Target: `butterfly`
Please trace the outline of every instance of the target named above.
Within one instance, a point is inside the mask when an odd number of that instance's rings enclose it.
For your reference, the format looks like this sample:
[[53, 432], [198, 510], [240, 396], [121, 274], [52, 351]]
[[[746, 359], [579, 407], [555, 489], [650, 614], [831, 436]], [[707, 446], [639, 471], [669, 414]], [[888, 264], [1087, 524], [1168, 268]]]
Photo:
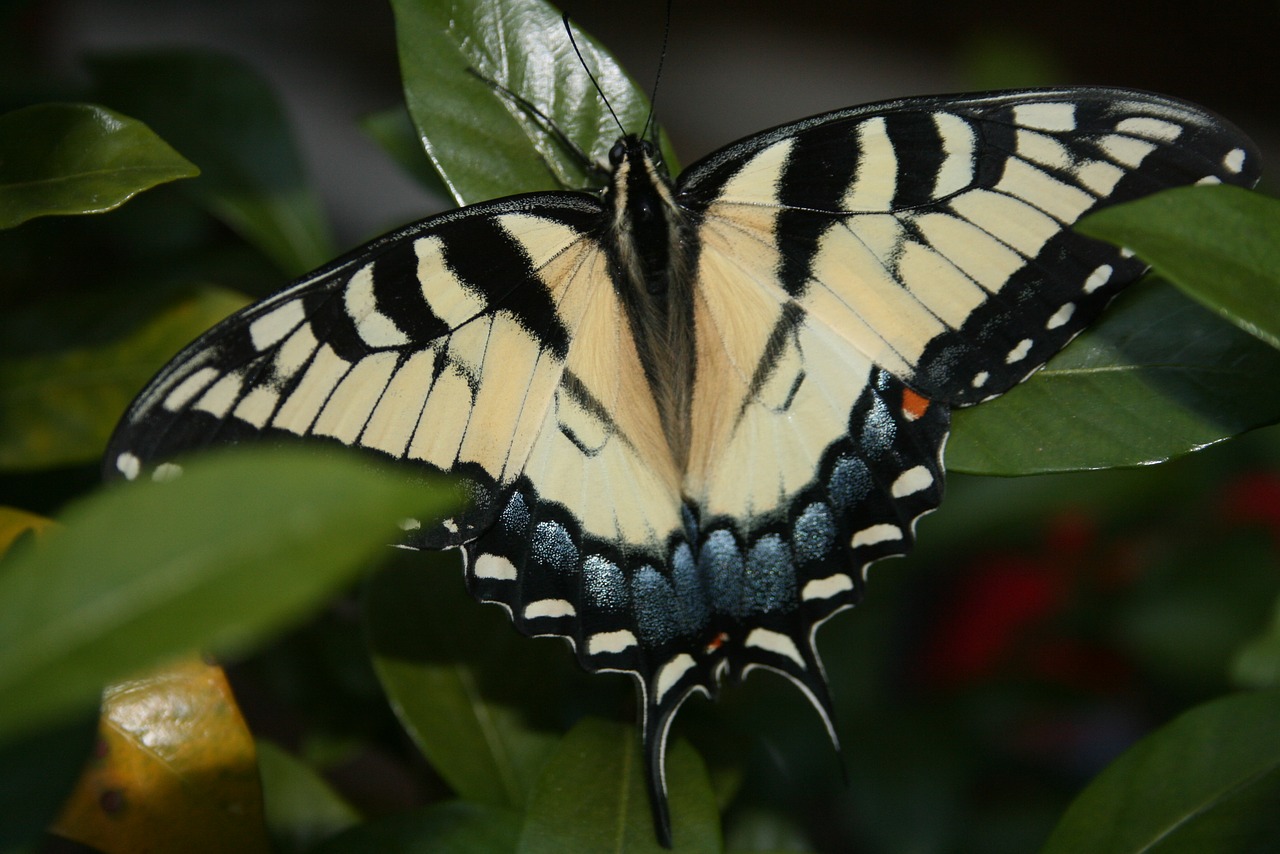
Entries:
[[270, 440], [337, 443], [397, 461], [406, 471], [457, 476], [470, 499], [468, 508], [445, 521], [404, 520], [405, 547], [462, 550], [467, 587], [478, 600], [503, 604], [521, 633], [565, 637], [586, 670], [630, 673], [638, 684], [648, 780], [659, 838], [670, 843], [663, 754], [672, 720], [685, 699], [762, 666], [787, 676], [808, 697], [837, 741], [815, 633], [824, 620], [860, 601], [869, 564], [910, 550], [917, 520], [941, 503], [950, 409], [997, 397], [1028, 377], [1085, 328], [1146, 265], [1132, 254], [1080, 236], [1070, 226], [1090, 211], [1179, 185], [1220, 181], [1251, 187], [1260, 173], [1257, 151], [1245, 135], [1197, 106], [1162, 96], [1118, 89], [1066, 88], [903, 99], [839, 110], [761, 132], [712, 153], [671, 180], [652, 141], [624, 134], [612, 149], [604, 190], [531, 193], [480, 203], [423, 220], [386, 235], [228, 318], [185, 349], [136, 397], [112, 439], [104, 463], [110, 477], [172, 474], [175, 456], [207, 444]]

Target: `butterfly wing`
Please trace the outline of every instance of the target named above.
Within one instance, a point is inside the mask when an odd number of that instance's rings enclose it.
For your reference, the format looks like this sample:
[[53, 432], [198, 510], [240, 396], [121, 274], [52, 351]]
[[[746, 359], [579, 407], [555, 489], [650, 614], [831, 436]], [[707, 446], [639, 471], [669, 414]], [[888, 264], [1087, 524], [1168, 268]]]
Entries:
[[[550, 423], [585, 432], [581, 395], [599, 376], [568, 357], [572, 341], [592, 339], [598, 353], [599, 311], [609, 312], [612, 293], [592, 231], [602, 212], [598, 199], [574, 194], [536, 194], [473, 207], [423, 221], [384, 238], [225, 320], [178, 355], [133, 403], [111, 441], [105, 463], [108, 476], [134, 477], [196, 447], [253, 440], [332, 442], [365, 449], [405, 463], [405, 471], [461, 475], [473, 505], [457, 517], [432, 526], [406, 519], [407, 545], [436, 548], [465, 543], [487, 528], [530, 461], [545, 475], [548, 439], [538, 439]], [[570, 472], [547, 489], [573, 504]], [[634, 430], [629, 408], [622, 406], [617, 417]], [[607, 391], [595, 387], [596, 398], [611, 406]], [[606, 448], [611, 439], [595, 437]]]
[[693, 166], [681, 178], [681, 200], [704, 215], [704, 243], [755, 245], [777, 272], [774, 287], [881, 366], [930, 399], [963, 406], [1001, 394], [1033, 372], [1096, 318], [1109, 299], [1146, 268], [1128, 254], [1072, 232], [1070, 226], [1088, 212], [1175, 186], [1203, 182], [1256, 183], [1262, 164], [1246, 136], [1198, 107], [1165, 97], [1124, 90], [1082, 88], [904, 100], [834, 112], [748, 138]]
[[670, 720], [692, 690], [714, 691], [718, 676], [764, 665], [787, 674], [809, 694], [830, 725], [829, 699], [812, 637], [821, 621], [859, 598], [867, 563], [908, 550], [915, 520], [941, 500], [948, 408], [1005, 391], [1064, 345], [1142, 265], [1066, 229], [1078, 216], [1102, 204], [1205, 178], [1251, 183], [1257, 158], [1244, 138], [1185, 104], [1124, 92], [1078, 90], [900, 102], [833, 113], [749, 138], [689, 169], [677, 189], [692, 229], [696, 360], [687, 466], [674, 460], [626, 313], [620, 305], [605, 245], [610, 219], [598, 198], [567, 193], [515, 197], [436, 217], [394, 233], [225, 321], [178, 356], [132, 405], [107, 451], [108, 474], [132, 477], [196, 446], [253, 439], [330, 441], [402, 461], [406, 470], [462, 476], [472, 508], [437, 525], [406, 519], [407, 546], [463, 548], [468, 586], [478, 598], [504, 604], [522, 632], [566, 636], [586, 669], [632, 672], [642, 687], [646, 752], [660, 833], [667, 837], [662, 758]]
[[915, 520], [941, 501], [948, 406], [971, 404], [1004, 392], [1036, 370], [1097, 316], [1108, 300], [1145, 270], [1139, 259], [1070, 231], [1071, 224], [1091, 210], [1172, 186], [1210, 180], [1252, 185], [1258, 174], [1258, 157], [1246, 137], [1198, 108], [1158, 96], [1117, 90], [1075, 89], [897, 101], [831, 113], [750, 137], [689, 168], [678, 181], [678, 199], [698, 223], [696, 320], [697, 364], [690, 463], [683, 491], [702, 514], [697, 543], [715, 613], [738, 628], [729, 659], [734, 670], [767, 665], [793, 678], [831, 722], [812, 635], [822, 620], [859, 599], [868, 563], [909, 550]]
[[[706, 613], [699, 613], [679, 474], [601, 243], [603, 210], [598, 198], [553, 192], [468, 207], [397, 231], [225, 320], [179, 354], [136, 399], [114, 434], [104, 461], [108, 477], [162, 476], [180, 454], [202, 446], [250, 441], [332, 442], [396, 460], [407, 473], [460, 475], [473, 506], [442, 523], [406, 519], [405, 547], [463, 549], [468, 589], [479, 599], [502, 604], [525, 634], [564, 636], [586, 669], [632, 672], [651, 699], [670, 651], [706, 629]], [[675, 712], [663, 689], [665, 717], [646, 717], [651, 731]]]

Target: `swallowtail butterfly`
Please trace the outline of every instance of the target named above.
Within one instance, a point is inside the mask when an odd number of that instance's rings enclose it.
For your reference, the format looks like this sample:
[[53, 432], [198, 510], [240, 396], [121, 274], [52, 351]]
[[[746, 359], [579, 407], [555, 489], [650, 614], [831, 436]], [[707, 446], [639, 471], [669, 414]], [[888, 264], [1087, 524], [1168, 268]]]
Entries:
[[1252, 186], [1261, 169], [1256, 150], [1240, 132], [1196, 106], [1157, 95], [1115, 89], [1075, 88], [905, 99], [835, 111], [758, 133], [711, 154], [670, 180], [649, 141], [623, 135], [610, 154], [610, 178], [601, 192], [543, 192], [503, 198], [428, 218], [376, 240], [222, 322], [180, 353], [133, 402], [108, 447], [108, 476], [135, 478], [200, 445], [298, 438], [358, 447], [424, 473], [452, 473], [468, 484], [471, 508], [440, 524], [406, 525], [409, 548], [462, 550], [468, 589], [480, 600], [504, 604], [520, 632], [568, 638], [584, 669], [632, 673], [638, 685], [648, 776], [659, 836], [670, 841], [662, 758], [673, 717], [687, 697], [761, 666], [785, 674], [807, 695], [836, 739], [814, 632], [830, 616], [860, 601], [869, 563], [910, 550], [916, 521], [942, 499], [949, 410], [998, 396], [1031, 375], [1091, 322], [1145, 266], [1129, 254], [1073, 233], [1071, 225], [1088, 212], [1178, 185], [1216, 181]]

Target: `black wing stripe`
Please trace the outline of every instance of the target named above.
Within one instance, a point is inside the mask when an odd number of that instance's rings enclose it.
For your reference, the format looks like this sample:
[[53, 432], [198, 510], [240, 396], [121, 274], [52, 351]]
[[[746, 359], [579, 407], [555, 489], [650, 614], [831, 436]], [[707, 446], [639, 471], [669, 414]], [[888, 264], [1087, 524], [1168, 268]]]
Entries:
[[940, 187], [944, 193], [951, 177], [943, 174], [943, 165], [948, 156], [948, 141], [942, 133], [947, 125], [938, 119], [940, 114], [924, 112], [904, 112], [886, 116], [886, 132], [893, 145], [896, 162], [896, 186], [889, 208], [899, 210], [925, 204], [937, 197]]
[[[391, 321], [406, 338], [406, 342], [420, 347], [445, 335], [462, 321], [438, 311], [432, 297], [447, 289], [443, 287], [428, 287], [425, 278], [432, 278], [429, 271], [437, 267], [431, 249], [439, 245], [438, 238], [421, 237], [388, 246], [372, 265], [372, 277], [374, 304], [378, 313]], [[419, 288], [405, 286], [412, 282], [419, 282]]]

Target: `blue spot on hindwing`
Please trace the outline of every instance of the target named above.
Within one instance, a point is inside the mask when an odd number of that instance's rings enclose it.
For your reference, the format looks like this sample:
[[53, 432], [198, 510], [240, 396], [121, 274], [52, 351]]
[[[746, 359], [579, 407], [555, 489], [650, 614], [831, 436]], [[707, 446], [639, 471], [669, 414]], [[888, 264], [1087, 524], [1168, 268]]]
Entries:
[[628, 593], [625, 576], [620, 567], [600, 555], [589, 555], [584, 562], [582, 569], [585, 600], [589, 606], [599, 610], [616, 612], [625, 608], [628, 602]]
[[502, 511], [500, 519], [503, 530], [508, 534], [514, 536], [524, 536], [530, 521], [530, 513], [523, 496], [519, 491], [513, 490], [506, 506]]
[[884, 400], [877, 396], [873, 398], [871, 407], [865, 416], [860, 435], [860, 446], [862, 451], [870, 456], [878, 456], [890, 448], [896, 436], [897, 426]]
[[820, 502], [813, 502], [794, 520], [792, 540], [797, 562], [801, 563], [820, 560], [829, 554], [835, 541], [836, 533], [835, 521], [827, 504]]
[[678, 607], [678, 620], [682, 633], [691, 635], [696, 634], [709, 623], [710, 615], [710, 606], [701, 576], [691, 549], [687, 543], [681, 543], [674, 551], [672, 557], [672, 581]]
[[698, 563], [703, 577], [709, 581], [711, 602], [717, 612], [740, 616], [743, 607], [744, 563], [736, 541], [731, 531], [721, 529], [711, 532], [701, 547]]
[[534, 560], [560, 573], [568, 573], [574, 571], [577, 567], [579, 553], [570, 536], [569, 532], [559, 523], [547, 521], [538, 523], [534, 529], [531, 546], [531, 552]]
[[833, 467], [827, 489], [833, 505], [840, 513], [848, 513], [869, 494], [873, 483], [871, 475], [866, 465], [860, 459], [849, 456], [841, 456]]
[[789, 610], [795, 605], [797, 585], [795, 568], [790, 549], [780, 535], [768, 534], [760, 538], [749, 552], [746, 569], [746, 611], [751, 614], [760, 614]]
[[631, 585], [637, 624], [643, 644], [650, 646], [661, 645], [675, 638], [680, 633], [677, 621], [678, 602], [669, 582], [658, 570], [648, 564], [638, 570], [633, 577]]

